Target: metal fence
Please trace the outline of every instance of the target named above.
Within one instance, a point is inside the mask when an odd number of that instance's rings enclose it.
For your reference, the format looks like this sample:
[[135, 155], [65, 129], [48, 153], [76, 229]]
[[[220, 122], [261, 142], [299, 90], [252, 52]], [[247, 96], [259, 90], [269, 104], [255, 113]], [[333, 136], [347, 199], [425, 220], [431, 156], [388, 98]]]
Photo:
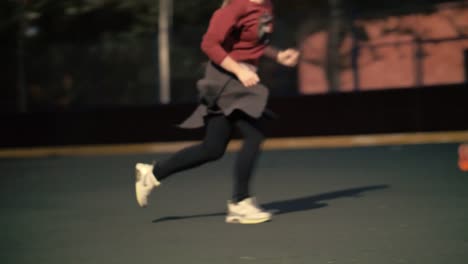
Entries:
[[95, 43], [49, 43], [45, 46], [26, 45], [24, 54], [24, 82], [28, 96], [28, 109], [32, 111], [37, 110], [54, 110], [76, 108], [86, 108], [143, 105], [153, 104], [157, 102], [157, 68], [155, 51], [157, 47], [153, 39], [147, 38], [129, 40], [110, 39]]

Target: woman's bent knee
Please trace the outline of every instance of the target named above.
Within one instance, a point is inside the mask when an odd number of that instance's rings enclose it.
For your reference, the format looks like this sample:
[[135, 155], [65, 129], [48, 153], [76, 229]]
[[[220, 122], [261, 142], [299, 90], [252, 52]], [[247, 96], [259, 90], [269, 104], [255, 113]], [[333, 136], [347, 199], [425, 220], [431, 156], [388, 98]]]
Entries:
[[224, 156], [225, 150], [226, 149], [225, 147], [221, 147], [205, 146], [203, 150], [204, 150], [203, 153], [204, 158], [209, 161], [214, 161], [220, 159]]

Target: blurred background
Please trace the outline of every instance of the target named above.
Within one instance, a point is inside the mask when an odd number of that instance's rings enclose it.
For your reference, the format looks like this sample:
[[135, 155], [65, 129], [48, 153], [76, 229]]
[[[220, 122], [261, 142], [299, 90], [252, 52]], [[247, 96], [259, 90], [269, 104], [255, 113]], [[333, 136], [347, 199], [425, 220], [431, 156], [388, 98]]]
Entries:
[[[113, 107], [196, 102], [195, 81], [201, 77], [206, 56], [198, 48], [212, 12], [219, 6], [220, 1], [120, 0], [5, 0], [0, 3], [1, 19], [0, 23], [1, 81], [0, 112], [60, 111], [70, 109], [86, 109], [100, 107]], [[268, 60], [262, 61], [262, 79], [270, 88], [274, 97], [389, 89], [410, 88], [449, 84], [466, 83], [468, 39], [468, 2], [435, 0], [393, 1], [380, 2], [360, 0], [347, 1], [339, 0], [317, 1], [292, 0], [275, 2], [276, 28], [273, 44], [281, 48], [298, 47], [304, 56], [298, 68], [292, 70], [276, 65]], [[169, 62], [164, 64], [160, 48], [167, 34]], [[161, 66], [169, 68], [163, 79]], [[162, 91], [169, 82], [169, 91]]]
[[260, 76], [271, 92], [269, 107], [279, 117], [267, 124], [265, 144], [255, 189], [263, 206], [276, 214], [274, 221], [259, 228], [241, 228], [224, 225], [225, 205], [231, 189], [231, 171], [241, 142], [234, 140], [223, 160], [175, 177], [154, 194], [149, 210], [140, 210], [134, 200], [134, 163], [158, 161], [204, 137], [203, 130], [180, 130], [176, 125], [190, 114], [198, 104], [196, 81], [202, 77], [207, 57], [200, 51], [200, 43], [212, 13], [221, 5], [222, 0], [0, 0], [0, 227], [0, 264], [149, 263], [190, 264], [249, 263], [357, 263], [361, 264], [410, 263], [468, 263], [468, 245], [468, 1], [420, 0], [274, 0], [276, 21], [272, 44], [280, 48], [296, 47], [302, 54], [298, 67], [290, 70], [266, 59], [261, 60]]
[[[213, 11], [219, 7], [221, 1], [125, 0], [6, 0], [0, 2], [0, 84], [0, 114], [16, 122], [20, 116], [37, 114], [78, 113], [98, 111], [146, 109], [154, 112], [158, 107], [183, 105], [192, 107], [197, 101], [195, 83], [202, 75], [207, 58], [200, 50], [199, 45]], [[272, 100], [283, 101], [283, 108], [291, 108], [296, 100], [313, 100], [307, 103], [324, 107], [309, 110], [323, 112], [327, 121], [336, 118], [325, 114], [334, 106], [330, 100], [338, 98], [334, 105], [346, 107], [347, 98], [353, 98], [353, 106], [392, 102], [393, 113], [400, 113], [392, 119], [411, 116], [405, 123], [414, 123], [413, 131], [465, 129], [465, 125], [425, 125], [434, 102], [444, 94], [446, 104], [459, 107], [442, 113], [439, 119], [449, 119], [452, 113], [466, 113], [466, 107], [449, 99], [465, 97], [468, 72], [468, 1], [418, 0], [408, 1], [398, 0], [381, 2], [362, 0], [275, 1], [276, 29], [272, 43], [279, 48], [296, 47], [302, 51], [300, 66], [294, 69], [282, 67], [267, 59], [261, 61], [261, 78], [271, 91]], [[376, 132], [404, 132], [411, 129], [404, 125], [394, 131], [383, 129]], [[435, 86], [438, 91], [429, 95], [414, 90], [433, 90]], [[355, 133], [353, 129], [336, 128], [343, 133]], [[379, 97], [379, 101], [369, 99], [369, 93]], [[362, 115], [362, 109], [352, 116]], [[330, 125], [318, 122], [318, 127]], [[428, 106], [422, 98], [429, 98]], [[387, 93], [398, 90], [400, 94]], [[355, 127], [365, 122], [356, 122]]]

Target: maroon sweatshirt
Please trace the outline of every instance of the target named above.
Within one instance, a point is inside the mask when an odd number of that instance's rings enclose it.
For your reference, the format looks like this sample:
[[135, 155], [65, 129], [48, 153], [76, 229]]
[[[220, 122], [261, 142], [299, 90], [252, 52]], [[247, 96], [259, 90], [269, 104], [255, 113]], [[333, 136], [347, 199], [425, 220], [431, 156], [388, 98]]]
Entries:
[[277, 51], [268, 47], [270, 36], [273, 31], [273, 16], [271, 0], [266, 0], [261, 4], [255, 3], [248, 0], [232, 0], [229, 4], [215, 11], [212, 17], [207, 31], [203, 37], [201, 48], [209, 58], [210, 60], [219, 65], [228, 55], [235, 60], [239, 62], [244, 62], [258, 65], [259, 58], [265, 54], [270, 57], [276, 57]]

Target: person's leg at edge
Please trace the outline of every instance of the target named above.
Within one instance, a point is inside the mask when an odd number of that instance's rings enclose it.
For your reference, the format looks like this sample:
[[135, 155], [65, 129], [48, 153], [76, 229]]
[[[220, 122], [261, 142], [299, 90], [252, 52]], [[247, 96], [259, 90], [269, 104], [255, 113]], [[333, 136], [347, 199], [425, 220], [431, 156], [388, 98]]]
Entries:
[[264, 210], [259, 206], [257, 204], [255, 198], [251, 197], [249, 187], [255, 166], [261, 151], [261, 146], [264, 139], [264, 134], [260, 125], [261, 121], [241, 115], [241, 117], [235, 120], [234, 123], [241, 133], [243, 137], [243, 144], [239, 152], [235, 163], [234, 174], [234, 187], [232, 200], [228, 202], [228, 213], [226, 217], [226, 222], [229, 223], [252, 224], [257, 224], [269, 221], [272, 217], [271, 213]]
[[234, 187], [232, 201], [236, 203], [250, 197], [249, 187], [261, 149], [264, 138], [264, 134], [260, 126], [259, 121], [243, 118], [236, 121], [235, 125], [239, 130], [243, 137], [243, 143], [235, 162], [234, 175]]
[[170, 157], [154, 165], [139, 163], [136, 166], [136, 180], [135, 185], [137, 202], [142, 207], [148, 206], [148, 198], [154, 188], [160, 185], [160, 181], [164, 180], [175, 173], [197, 167], [207, 162], [216, 160], [222, 157], [225, 151], [231, 135], [232, 125], [231, 121], [222, 115], [207, 116], [207, 122], [205, 138], [202, 143], [181, 150]]
[[231, 135], [232, 126], [229, 120], [224, 115], [216, 115], [214, 116], [208, 117], [205, 137], [202, 143], [183, 149], [165, 160], [158, 162], [154, 167], [153, 172], [157, 179], [160, 181], [164, 180], [175, 173], [197, 167], [206, 163], [206, 162], [213, 161], [220, 159], [224, 154]]

